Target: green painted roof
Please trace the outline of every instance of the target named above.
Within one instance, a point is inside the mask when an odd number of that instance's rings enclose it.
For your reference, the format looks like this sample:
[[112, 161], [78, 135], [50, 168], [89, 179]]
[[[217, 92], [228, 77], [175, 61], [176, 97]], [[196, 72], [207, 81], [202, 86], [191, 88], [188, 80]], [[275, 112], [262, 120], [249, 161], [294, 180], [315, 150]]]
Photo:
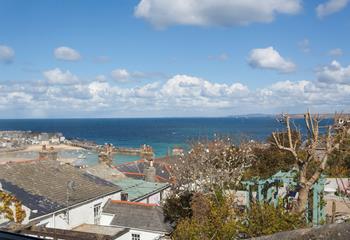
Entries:
[[151, 182], [147, 182], [143, 180], [139, 180], [130, 178], [123, 178], [125, 179], [115, 180], [114, 179], [113, 183], [121, 187], [123, 192], [124, 192], [128, 193], [128, 197], [130, 201], [140, 198], [158, 190], [159, 190], [169, 185], [168, 183]]

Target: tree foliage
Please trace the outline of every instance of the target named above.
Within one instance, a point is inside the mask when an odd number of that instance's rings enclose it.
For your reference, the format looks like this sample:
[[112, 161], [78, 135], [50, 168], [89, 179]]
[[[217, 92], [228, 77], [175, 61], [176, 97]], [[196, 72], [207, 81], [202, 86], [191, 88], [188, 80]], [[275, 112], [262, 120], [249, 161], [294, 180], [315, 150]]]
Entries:
[[173, 239], [178, 239], [185, 240], [190, 239], [197, 240], [203, 240], [216, 239], [214, 240], [254, 237], [271, 234], [278, 232], [296, 229], [305, 226], [304, 219], [300, 214], [288, 212], [281, 206], [276, 208], [272, 205], [266, 204], [253, 204], [249, 210], [243, 212], [236, 207], [233, 196], [224, 196], [219, 192], [210, 195], [198, 194], [193, 195], [191, 203], [192, 216], [180, 219], [172, 236]]
[[[293, 130], [289, 114], [281, 116], [286, 128], [286, 132], [273, 132], [272, 135], [274, 140], [274, 144], [281, 150], [292, 154], [294, 161], [294, 165], [298, 171], [298, 196], [297, 203], [294, 207], [294, 210], [301, 213], [305, 211], [309, 192], [314, 183], [319, 179], [321, 175], [327, 168], [330, 156], [343, 142], [348, 133], [345, 127], [336, 128], [332, 125], [320, 126], [321, 118], [317, 115], [312, 115], [308, 111], [304, 116], [304, 118], [306, 133], [304, 137], [301, 136], [301, 132], [299, 138], [293, 138], [293, 132], [300, 132], [296, 129]], [[325, 129], [325, 131], [321, 131], [320, 128]], [[288, 136], [285, 139], [284, 136]]]
[[306, 226], [304, 219], [302, 215], [298, 213], [293, 213], [288, 211], [281, 205], [275, 207], [272, 205], [264, 203], [265, 204], [258, 204], [256, 203], [252, 205], [250, 210], [243, 214], [241, 231], [245, 236], [250, 237], [254, 237], [273, 234], [281, 231], [285, 231], [297, 229]]
[[331, 177], [349, 177], [350, 175], [350, 138], [349, 134], [347, 134], [342, 142], [339, 146], [339, 148], [335, 149], [331, 154], [328, 161], [328, 166], [326, 170], [326, 174]]
[[3, 214], [9, 221], [13, 222], [20, 223], [25, 219], [26, 215], [25, 211], [23, 210], [21, 202], [15, 197], [1, 190], [0, 191], [0, 214]]
[[245, 179], [249, 179], [255, 177], [263, 178], [267, 178], [279, 171], [288, 171], [292, 169], [295, 161], [293, 157], [290, 153], [282, 151], [277, 148], [273, 145], [270, 145], [266, 147], [257, 147], [252, 150], [254, 154], [256, 159], [252, 164], [250, 168], [245, 172], [244, 177]]
[[182, 192], [178, 192], [176, 193], [174, 192], [166, 198], [165, 202], [162, 205], [162, 206], [166, 221], [168, 221], [174, 224], [175, 224], [181, 219], [193, 217], [192, 216], [191, 202], [193, 195], [193, 193], [188, 191], [184, 191]]
[[183, 218], [178, 224], [172, 236], [173, 239], [188, 240], [186, 239], [201, 240], [214, 239], [218, 240], [225, 239], [233, 239], [238, 233], [239, 226], [236, 217], [235, 211], [233, 207], [233, 199], [229, 197], [222, 197], [220, 192], [210, 196], [200, 193], [194, 195], [190, 205], [193, 213], [192, 217]]
[[251, 145], [242, 143], [240, 146], [235, 146], [228, 137], [225, 139], [214, 139], [213, 141], [199, 142], [192, 144], [190, 152], [182, 156], [178, 164], [174, 168], [174, 172], [176, 180], [175, 190], [183, 191], [185, 187], [188, 191], [203, 192], [212, 192], [216, 189], [227, 189], [238, 183], [241, 179], [246, 168], [250, 166], [254, 157]]

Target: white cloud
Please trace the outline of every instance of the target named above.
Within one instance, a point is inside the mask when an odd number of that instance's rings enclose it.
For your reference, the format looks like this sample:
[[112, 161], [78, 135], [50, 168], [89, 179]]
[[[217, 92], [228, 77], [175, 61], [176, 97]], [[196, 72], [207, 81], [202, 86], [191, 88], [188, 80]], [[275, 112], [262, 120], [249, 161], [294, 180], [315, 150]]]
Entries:
[[257, 68], [270, 69], [285, 73], [291, 72], [295, 70], [296, 66], [292, 61], [284, 59], [274, 48], [270, 46], [270, 47], [251, 50], [248, 62], [252, 67]]
[[81, 57], [80, 53], [74, 49], [68, 47], [62, 46], [63, 47], [59, 47], [54, 50], [54, 55], [57, 59], [61, 60], [70, 61], [77, 61], [82, 58]]
[[236, 97], [244, 95], [249, 92], [248, 88], [240, 83], [235, 83], [231, 85], [215, 83], [212, 83], [206, 80], [199, 78], [186, 75], [176, 75], [169, 79], [162, 87], [160, 91], [163, 96], [172, 97], [203, 97], [207, 98], [214, 97]]
[[4, 45], [0, 45], [0, 63], [3, 63], [8, 64], [13, 62], [15, 55], [15, 53], [13, 49], [8, 46]]
[[[115, 82], [101, 81], [82, 81], [75, 84], [48, 84], [42, 81], [34, 82], [0, 83], [0, 110], [7, 113], [6, 117], [13, 116], [19, 117], [42, 116], [50, 117], [97, 116], [111, 117], [122, 116], [211, 116], [239, 114], [259, 112], [264, 113], [275, 113], [287, 111], [298, 112], [303, 111], [308, 107], [325, 112], [331, 112], [343, 110], [349, 111], [350, 99], [350, 84], [346, 86], [342, 81], [330, 82], [325, 82], [305, 80], [299, 81], [279, 81], [260, 89], [250, 89], [242, 83], [221, 83], [187, 75], [176, 75], [163, 82], [158, 81], [131, 87], [119, 87]], [[342, 69], [341, 80], [346, 74], [347, 68], [337, 65], [335, 69]], [[72, 74], [62, 71], [57, 71], [55, 75], [64, 75], [70, 79]]]
[[343, 67], [340, 63], [334, 60], [335, 61], [332, 61], [330, 65], [324, 66], [320, 69], [317, 70], [317, 75], [318, 81], [327, 83], [331, 83], [336, 84], [334, 83], [341, 84], [350, 84], [350, 65], [346, 66], [348, 67]]
[[331, 49], [328, 54], [331, 56], [335, 57], [342, 56], [343, 54], [343, 53], [342, 49], [338, 48], [334, 48], [336, 49]]
[[55, 69], [44, 71], [46, 72], [43, 72], [44, 77], [47, 79], [50, 84], [74, 84], [78, 82], [79, 80], [77, 76], [73, 74], [69, 71], [68, 70], [66, 71], [65, 72], [58, 68], [55, 68]]
[[112, 78], [119, 82], [126, 82], [130, 81], [131, 74], [125, 69], [116, 69], [111, 72], [111, 74]]
[[165, 79], [166, 77], [166, 75], [162, 73], [158, 72], [148, 72], [134, 71], [130, 71], [126, 69], [120, 68], [116, 69], [111, 72], [111, 77], [116, 81], [122, 83], [130, 82], [134, 81], [139, 81], [145, 79], [149, 79], [147, 80], [154, 79]]
[[349, 2], [349, 0], [329, 0], [326, 2], [318, 5], [316, 9], [316, 14], [317, 12], [318, 17], [322, 18], [328, 15], [330, 15], [339, 11], [346, 7]]
[[159, 82], [155, 82], [153, 83], [149, 83], [141, 87], [136, 87], [134, 90], [134, 94], [136, 97], [145, 98], [153, 98], [158, 96], [158, 91], [160, 87], [160, 83]]
[[224, 26], [247, 25], [255, 22], [264, 23], [272, 22], [277, 14], [296, 14], [302, 9], [301, 0], [214, 0], [141, 0], [139, 4], [136, 6], [134, 14], [137, 17], [145, 19], [158, 28], [164, 28], [171, 25], [217, 26]]

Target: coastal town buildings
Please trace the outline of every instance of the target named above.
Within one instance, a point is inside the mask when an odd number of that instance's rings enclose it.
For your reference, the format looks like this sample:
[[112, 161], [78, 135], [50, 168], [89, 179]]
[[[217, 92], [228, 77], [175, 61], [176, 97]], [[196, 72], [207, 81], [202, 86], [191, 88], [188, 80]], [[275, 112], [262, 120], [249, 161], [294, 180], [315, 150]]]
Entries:
[[[173, 230], [166, 222], [160, 205], [169, 193], [172, 180], [169, 161], [160, 161], [151, 157], [135, 162], [130, 165], [125, 164], [120, 167], [128, 172], [121, 172], [118, 166], [113, 166], [112, 162], [97, 161], [96, 164], [85, 164], [82, 156], [85, 150], [86, 156], [96, 156], [106, 148], [90, 142], [78, 140], [67, 140], [61, 133], [34, 133], [30, 131], [0, 131], [0, 148], [3, 152], [3, 159], [0, 163], [0, 191], [14, 198], [17, 202], [11, 203], [9, 207], [15, 215], [17, 203], [21, 202], [24, 219], [12, 230], [12, 224], [16, 217], [11, 222], [4, 213], [0, 213], [0, 228], [10, 231], [27, 235], [44, 237], [48, 239], [58, 237], [62, 239], [105, 239], [137, 239], [150, 240], [164, 238]], [[80, 153], [71, 159], [67, 158], [67, 151]], [[78, 165], [74, 164], [79, 160], [82, 164]], [[145, 149], [150, 149], [146, 144]], [[122, 149], [130, 151], [134, 149]], [[95, 155], [89, 153], [95, 151]]]
[[[102, 208], [109, 199], [119, 200], [121, 191], [120, 187], [97, 177], [93, 177], [78, 169], [66, 164], [62, 164], [57, 161], [46, 160], [42, 161], [37, 160], [18, 163], [9, 163], [1, 165], [0, 170], [0, 176], [1, 190], [9, 193], [17, 199], [21, 201], [27, 216], [22, 223], [25, 224], [31, 223], [37, 225], [53, 228], [64, 229], [71, 229], [85, 223], [90, 224], [99, 224]], [[6, 219], [2, 218], [1, 224], [5, 223]]]
[[156, 179], [153, 181], [147, 181], [140, 179], [134, 179], [126, 176], [122, 173], [115, 167], [111, 167], [103, 163], [92, 166], [86, 168], [87, 173], [98, 177], [117, 185], [122, 188], [121, 195], [121, 200], [146, 203], [157, 204], [159, 205], [164, 198], [169, 194], [170, 188], [170, 183], [157, 182]]
[[107, 225], [111, 226], [129, 228], [130, 230], [129, 232], [117, 239], [124, 240], [132, 240], [155, 239], [160, 239], [168, 235], [172, 232], [173, 228], [165, 219], [162, 209], [158, 205], [154, 204], [137, 203], [125, 201], [119, 201], [111, 200], [104, 206], [102, 214], [101, 221]]
[[0, 151], [13, 151], [22, 149], [26, 146], [31, 145], [57, 145], [66, 142], [66, 138], [64, 137], [62, 133], [44, 133], [28, 131], [0, 131]]
[[[174, 164], [176, 164], [178, 157], [176, 156], [171, 156], [173, 157], [168, 157], [158, 158], [153, 160], [153, 166], [155, 169], [155, 181], [158, 182], [170, 183], [173, 182], [174, 178], [172, 171]], [[149, 166], [149, 161], [145, 159], [141, 159], [141, 160], [130, 162], [124, 163], [116, 166], [117, 169], [125, 175], [131, 178], [138, 179], [145, 179], [145, 171]]]

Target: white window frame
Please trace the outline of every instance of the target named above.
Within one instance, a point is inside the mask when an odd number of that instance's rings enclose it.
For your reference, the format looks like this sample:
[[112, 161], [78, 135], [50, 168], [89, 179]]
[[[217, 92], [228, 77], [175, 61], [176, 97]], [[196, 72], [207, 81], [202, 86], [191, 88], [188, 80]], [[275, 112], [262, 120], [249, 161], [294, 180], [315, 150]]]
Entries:
[[141, 240], [141, 237], [139, 233], [132, 233], [131, 236], [131, 240]]
[[93, 207], [94, 219], [94, 224], [100, 224], [102, 209], [102, 205], [101, 203], [97, 203], [99, 204], [95, 204]]

